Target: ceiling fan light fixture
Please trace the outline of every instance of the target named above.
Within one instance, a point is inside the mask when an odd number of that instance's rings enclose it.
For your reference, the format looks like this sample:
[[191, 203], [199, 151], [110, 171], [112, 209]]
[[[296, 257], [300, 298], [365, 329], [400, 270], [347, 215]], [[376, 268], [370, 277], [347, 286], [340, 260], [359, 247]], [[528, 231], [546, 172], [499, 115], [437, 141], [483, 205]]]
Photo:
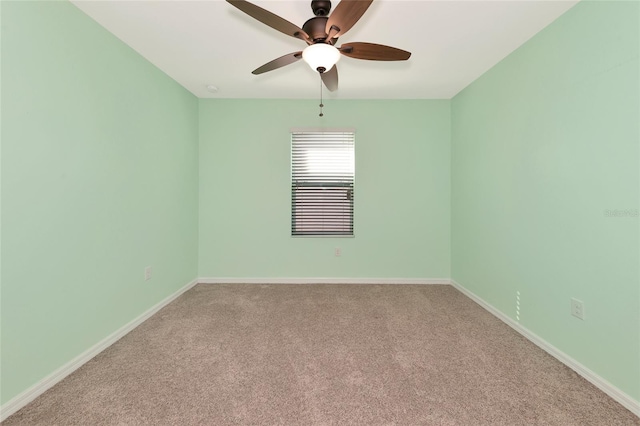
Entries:
[[341, 55], [339, 50], [334, 46], [324, 43], [316, 43], [305, 48], [302, 53], [302, 57], [314, 71], [323, 72], [329, 71], [339, 60]]

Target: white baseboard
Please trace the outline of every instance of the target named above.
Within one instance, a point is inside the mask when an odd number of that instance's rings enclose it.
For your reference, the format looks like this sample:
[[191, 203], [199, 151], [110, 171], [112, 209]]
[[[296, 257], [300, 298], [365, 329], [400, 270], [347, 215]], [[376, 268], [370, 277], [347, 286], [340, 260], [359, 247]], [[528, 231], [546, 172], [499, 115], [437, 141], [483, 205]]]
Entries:
[[198, 283], [205, 284], [404, 284], [423, 285], [440, 284], [447, 285], [451, 284], [451, 280], [447, 278], [435, 278], [431, 279], [423, 278], [325, 278], [319, 278], [310, 277], [300, 278], [284, 277], [280, 278], [230, 277], [203, 277], [198, 279]]
[[452, 279], [451, 285], [519, 333], [549, 354], [570, 368], [636, 415], [640, 418], [640, 403], [624, 392], [571, 357], [509, 317]]
[[22, 408], [76, 370], [105, 349], [123, 337], [168, 304], [198, 283], [194, 280], [152, 307], [139, 316], [76, 357], [4, 404], [0, 408], [0, 421], [4, 421], [8, 417]]

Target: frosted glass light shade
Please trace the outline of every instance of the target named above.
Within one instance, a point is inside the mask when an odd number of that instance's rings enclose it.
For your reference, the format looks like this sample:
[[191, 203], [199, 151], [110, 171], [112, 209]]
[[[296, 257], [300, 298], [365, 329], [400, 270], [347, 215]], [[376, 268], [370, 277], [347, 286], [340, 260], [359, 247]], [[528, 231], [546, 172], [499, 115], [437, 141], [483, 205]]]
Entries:
[[304, 59], [315, 72], [320, 68], [324, 68], [327, 73], [339, 60], [341, 55], [337, 48], [331, 45], [323, 43], [318, 43], [309, 46], [304, 49], [302, 55]]

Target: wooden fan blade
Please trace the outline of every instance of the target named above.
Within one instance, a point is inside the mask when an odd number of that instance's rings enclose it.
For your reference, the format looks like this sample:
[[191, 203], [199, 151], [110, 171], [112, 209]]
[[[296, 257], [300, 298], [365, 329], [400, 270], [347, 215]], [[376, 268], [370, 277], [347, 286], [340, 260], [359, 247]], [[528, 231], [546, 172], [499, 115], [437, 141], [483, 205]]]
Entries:
[[262, 8], [244, 0], [227, 0], [227, 2], [257, 20], [287, 35], [304, 40], [309, 43], [311, 42], [307, 33], [296, 25]]
[[290, 64], [295, 62], [302, 58], [302, 51], [299, 51], [285, 55], [269, 62], [263, 65], [252, 72], [252, 74], [258, 75]]
[[329, 17], [327, 21], [325, 32], [329, 35], [329, 38], [339, 37], [345, 33], [359, 20], [369, 7], [373, 0], [341, 0]]
[[395, 61], [408, 60], [412, 53], [400, 49], [388, 46], [370, 43], [355, 42], [344, 44], [339, 48], [340, 52], [346, 56], [358, 59], [382, 61]]
[[338, 89], [338, 78], [337, 65], [334, 65], [330, 70], [320, 74], [322, 81], [329, 91], [334, 91]]

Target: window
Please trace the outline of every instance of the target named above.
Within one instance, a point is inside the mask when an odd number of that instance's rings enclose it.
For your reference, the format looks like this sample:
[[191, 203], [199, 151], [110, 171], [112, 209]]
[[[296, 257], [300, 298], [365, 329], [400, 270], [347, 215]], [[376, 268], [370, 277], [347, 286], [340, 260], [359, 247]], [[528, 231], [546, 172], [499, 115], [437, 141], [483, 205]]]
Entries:
[[354, 151], [355, 133], [351, 131], [292, 131], [292, 218], [292, 236], [353, 236], [354, 186]]

